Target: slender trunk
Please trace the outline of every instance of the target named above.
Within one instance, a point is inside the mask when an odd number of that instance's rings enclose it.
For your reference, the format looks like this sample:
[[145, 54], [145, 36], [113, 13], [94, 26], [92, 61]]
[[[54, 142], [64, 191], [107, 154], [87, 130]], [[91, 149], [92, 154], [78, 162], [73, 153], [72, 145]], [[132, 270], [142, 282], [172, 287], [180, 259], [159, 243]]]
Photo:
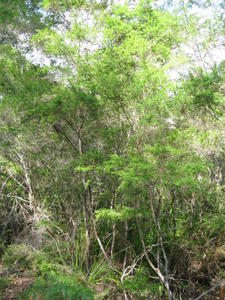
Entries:
[[153, 219], [155, 224], [157, 228], [158, 238], [161, 249], [163, 255], [165, 266], [164, 264], [165, 273], [166, 273], [164, 277], [164, 285], [166, 289], [168, 294], [169, 300], [172, 300], [173, 298], [172, 292], [171, 292], [169, 284], [168, 261], [168, 260], [165, 249], [164, 249], [162, 233], [160, 224], [159, 220], [160, 216], [160, 211], [162, 199], [158, 190], [159, 197], [158, 201], [160, 202], [158, 203], [157, 216], [156, 214], [153, 200], [154, 198], [154, 192], [151, 187], [150, 190], [150, 202], [152, 213]]
[[[126, 268], [127, 262], [127, 244], [126, 247], [124, 256], [123, 267], [122, 274], [124, 274]], [[124, 234], [126, 242], [127, 242], [128, 232], [128, 225], [127, 221], [124, 222], [125, 226], [124, 230], [125, 228], [125, 232]], [[124, 300], [128, 300], [129, 299], [127, 295], [126, 290], [124, 290]]]
[[86, 199], [86, 191], [84, 195], [83, 194], [82, 205], [83, 214], [85, 230], [86, 245], [85, 249], [86, 263], [87, 272], [89, 273], [90, 267], [90, 238], [88, 222], [87, 212]]
[[[82, 171], [82, 180], [83, 192], [81, 202], [82, 200], [83, 221], [84, 219], [85, 233], [86, 242], [85, 251], [86, 263], [87, 273], [89, 273], [90, 267], [90, 234], [88, 220], [87, 195], [88, 194], [85, 177], [85, 175]], [[79, 127], [77, 128], [73, 125], [72, 121], [65, 119], [67, 123], [73, 130], [76, 134], [78, 139], [78, 149], [77, 147], [72, 140], [65, 132], [61, 126], [60, 124], [54, 124], [54, 126], [53, 126], [57, 133], [62, 134], [66, 139], [72, 146], [74, 150], [79, 152], [80, 156], [84, 155], [83, 154], [83, 143], [81, 137], [81, 131], [84, 125], [86, 116], [84, 114], [82, 117], [80, 111], [78, 111], [77, 117], [82, 119], [82, 121]]]
[[220, 298], [218, 299], [223, 300], [224, 300], [224, 282], [220, 287]]
[[110, 254], [112, 262], [113, 260], [113, 256], [115, 243], [116, 233], [116, 224], [113, 224], [112, 229], [112, 241]]
[[195, 210], [194, 212], [195, 208], [195, 197], [194, 193], [192, 193], [191, 204], [191, 228], [193, 228], [194, 224], [194, 216]]
[[[115, 222], [112, 226], [112, 239], [110, 255], [111, 257], [111, 261], [113, 261], [113, 256], [115, 244], [116, 234], [116, 225]], [[111, 202], [110, 209], [113, 209], [115, 205], [115, 200], [116, 194], [115, 196], [115, 192], [114, 190], [113, 195]]]
[[[90, 233], [88, 221], [88, 212], [87, 201], [88, 193], [86, 181], [85, 176], [85, 175], [82, 171], [82, 187], [83, 185], [82, 204], [83, 218], [84, 222], [85, 230], [86, 245], [85, 250], [86, 263], [87, 273], [89, 273], [90, 267]], [[77, 129], [73, 124], [71, 120], [65, 119], [66, 123], [70, 126], [75, 133], [78, 139], [78, 150], [71, 139], [59, 125], [55, 124], [54, 127], [56, 131], [57, 132], [62, 134], [72, 146], [74, 150], [79, 152], [80, 156], [84, 155], [83, 154], [83, 144], [81, 136], [81, 132], [84, 125], [86, 116], [84, 114], [83, 117], [80, 111], [78, 111], [77, 116], [77, 118], [82, 120], [80, 126], [79, 125]]]
[[[90, 266], [90, 237], [88, 221], [87, 201], [87, 190], [85, 176], [83, 172], [82, 175], [82, 182], [83, 188], [82, 203], [83, 217], [84, 221], [85, 231], [86, 245], [85, 249], [86, 265], [87, 271], [89, 274]], [[82, 155], [83, 153], [83, 147], [81, 139], [79, 138], [78, 144], [79, 150], [79, 154]]]
[[27, 165], [22, 154], [17, 153], [17, 155], [22, 166], [24, 174], [24, 179], [26, 186], [28, 194], [29, 206], [29, 210], [31, 211], [32, 217], [32, 223], [34, 223], [39, 220], [39, 218], [37, 210], [37, 203], [36, 203], [30, 178]]
[[[126, 267], [127, 261], [127, 247], [126, 247], [124, 256], [123, 267], [123, 274], [124, 272]], [[126, 220], [124, 224], [125, 224], [124, 232], [125, 230], [124, 237], [125, 235], [125, 239], [127, 242], [128, 232], [128, 224]]]
[[145, 257], [149, 265], [152, 269], [158, 276], [162, 284], [166, 289], [168, 294], [168, 299], [170, 300], [174, 300], [173, 294], [172, 293], [170, 289], [169, 283], [167, 279], [162, 273], [160, 269], [154, 265], [149, 256], [147, 251], [142, 232], [137, 218], [136, 219], [137, 227], [139, 232], [139, 236], [141, 240], [142, 245]]
[[173, 229], [173, 234], [175, 238], [176, 234], [176, 223], [175, 208], [175, 194], [173, 189], [171, 193], [172, 199], [172, 205], [171, 203], [172, 209], [172, 213]]
[[97, 230], [96, 222], [94, 217], [93, 204], [93, 197], [91, 188], [89, 185], [88, 190], [89, 188], [89, 194], [90, 208], [91, 218], [95, 235], [97, 241], [104, 257], [106, 261], [110, 266], [112, 265], [112, 261], [111, 260], [107, 254], [102, 243], [100, 238], [99, 237]]

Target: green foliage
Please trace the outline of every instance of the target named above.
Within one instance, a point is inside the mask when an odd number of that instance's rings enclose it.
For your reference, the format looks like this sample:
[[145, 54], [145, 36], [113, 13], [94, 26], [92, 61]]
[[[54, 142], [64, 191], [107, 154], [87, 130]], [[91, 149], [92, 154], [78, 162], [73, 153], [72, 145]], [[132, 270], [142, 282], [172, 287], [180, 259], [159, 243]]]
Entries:
[[51, 53], [55, 55], [63, 55], [64, 51], [65, 51], [64, 48], [63, 38], [58, 34], [54, 31], [47, 28], [46, 28], [43, 30], [38, 32], [33, 39], [33, 42], [38, 42], [39, 46], [45, 46], [43, 47], [45, 52], [47, 53]]
[[225, 221], [224, 214], [221, 214], [221, 213], [217, 215], [206, 215], [204, 219], [202, 227], [206, 231], [206, 235], [211, 238], [219, 237], [223, 237], [225, 233]]
[[70, 9], [72, 7], [78, 8], [83, 6], [85, 3], [85, 1], [83, 0], [61, 0], [42, 0], [42, 7], [47, 10], [53, 10], [53, 11]]
[[[23, 299], [29, 299], [29, 297], [37, 297], [41, 296], [44, 299], [93, 299], [93, 292], [86, 287], [79, 283], [78, 276], [69, 274], [68, 268], [57, 262], [57, 257], [53, 260], [49, 251], [42, 252], [44, 251], [33, 251], [28, 246], [21, 244], [13, 244], [7, 248], [2, 258], [3, 263], [11, 273], [16, 272], [22, 272], [25, 270], [31, 270], [37, 277], [31, 287], [26, 290], [20, 297]], [[93, 268], [91, 283], [95, 282], [99, 276], [103, 275], [105, 268], [100, 271]], [[3, 278], [1, 282], [3, 290], [7, 285], [7, 281]], [[105, 275], [109, 271], [106, 271]]]
[[[0, 2], [0, 142], [0, 229], [3, 233], [0, 242], [4, 251], [2, 259], [9, 272], [20, 274], [28, 270], [35, 282], [20, 298], [40, 297], [44, 299], [93, 299], [93, 293], [89, 288], [95, 289], [98, 299], [121, 297], [124, 292], [138, 299], [163, 297], [168, 287], [152, 266], [158, 267], [163, 277], [169, 274], [168, 283], [175, 298], [194, 299], [196, 295], [189, 287], [194, 286], [195, 291], [201, 291], [201, 279], [196, 274], [196, 260], [209, 285], [221, 276], [223, 253], [224, 219], [224, 143], [223, 139], [224, 103], [224, 63], [202, 69], [192, 65], [189, 75], [170, 80], [171, 71], [177, 71], [177, 65], [189, 62], [182, 51], [185, 45], [195, 40], [199, 50], [207, 51], [221, 35], [221, 22], [202, 20], [201, 42], [198, 41], [200, 19], [196, 16], [188, 16], [190, 2], [182, 7], [178, 4], [179, 14], [167, 9], [157, 9], [157, 3], [146, 0], [118, 5], [104, 1], [63, 0], [23, 1]], [[36, 246], [29, 239], [29, 232], [25, 244], [14, 244], [22, 232], [41, 231], [40, 243]], [[214, 250], [218, 254], [219, 268], [212, 272], [205, 268], [205, 261]], [[49, 66], [40, 67], [34, 58], [36, 52], [42, 65], [48, 58]], [[189, 279], [184, 293], [183, 280]], [[152, 264], [146, 259], [145, 246]]]
[[8, 47], [8, 57], [0, 57], [0, 69], [1, 73], [0, 80], [0, 93], [4, 94], [1, 104], [1, 109], [5, 107], [10, 104], [14, 109], [15, 112], [19, 112], [23, 123], [33, 117], [33, 112], [37, 107], [41, 107], [47, 96], [51, 90], [51, 83], [46, 80], [47, 71], [46, 68], [39, 68], [27, 62], [25, 62], [23, 57], [19, 60], [14, 50]]
[[106, 25], [105, 32], [106, 36], [113, 40], [113, 41], [118, 47], [118, 51], [123, 51], [123, 56], [126, 57], [131, 54], [135, 54], [144, 55], [145, 51], [150, 50], [161, 60], [167, 59], [170, 53], [171, 47], [178, 41], [178, 34], [174, 35], [175, 30], [179, 30], [175, 18], [165, 12], [164, 13], [155, 11], [152, 8], [150, 2], [146, 1], [141, 1], [135, 8], [134, 10], [130, 10], [127, 5], [121, 6], [120, 4], [113, 7], [111, 16], [107, 15], [105, 19]]
[[5, 289], [6, 289], [10, 282], [10, 278], [9, 280], [8, 276], [1, 276], [0, 281], [0, 293], [3, 293]]
[[19, 43], [18, 38], [20, 34], [32, 35], [36, 30], [42, 28], [46, 26], [51, 26], [54, 22], [54, 17], [50, 14], [45, 16], [41, 13], [40, 8], [41, 0], [32, 0], [28, 1], [18, 0], [10, 1], [2, 0], [0, 4], [0, 22], [1, 26], [0, 31], [0, 39], [1, 43], [5, 44], [9, 44], [14, 46]]
[[103, 208], [95, 211], [96, 220], [98, 221], [102, 221], [107, 222], [105, 221], [117, 222], [121, 221], [120, 222], [128, 220], [133, 218], [136, 216], [136, 212], [134, 208], [126, 207], [119, 207], [116, 209], [105, 209]]
[[35, 224], [35, 229], [43, 229], [49, 233], [51, 233], [53, 235], [57, 233], [63, 232], [63, 231], [65, 228], [64, 224], [60, 224], [60, 223], [54, 220], [41, 220]]
[[92, 265], [89, 276], [88, 277], [88, 283], [89, 285], [94, 286], [102, 283], [103, 282], [110, 284], [113, 283], [117, 283], [118, 279], [116, 277], [115, 271], [109, 268], [108, 269], [108, 265], [105, 262], [101, 261], [97, 261], [92, 264]]
[[30, 7], [25, 1], [21, 0], [16, 0], [11, 2], [4, 0], [2, 0], [0, 6], [0, 23], [5, 24], [9, 23], [9, 24], [14, 22], [12, 21], [17, 21], [22, 17], [31, 18], [32, 16], [28, 14], [31, 13], [35, 14], [34, 10], [37, 8], [40, 1], [36, 0], [34, 0], [30, 1]]
[[185, 84], [185, 88], [192, 102], [193, 106], [199, 109], [203, 108], [201, 109], [207, 108], [211, 110], [216, 110], [219, 114], [223, 113], [216, 108], [223, 106], [224, 100], [224, 94], [221, 89], [224, 79], [224, 67], [222, 63], [220, 66], [214, 66], [210, 72], [207, 72], [201, 69], [199, 71], [197, 74], [190, 74], [190, 78]]
[[140, 269], [141, 270], [137, 270], [134, 276], [130, 276], [123, 281], [121, 285], [121, 287], [125, 289], [125, 290], [133, 295], [135, 295], [138, 297], [142, 297], [138, 299], [144, 299], [144, 296], [151, 295], [158, 296], [160, 291], [160, 286], [158, 283], [154, 282], [150, 282], [148, 276]]
[[4, 252], [5, 248], [5, 245], [4, 240], [3, 242], [1, 238], [0, 241], [0, 258]]
[[23, 244], [11, 244], [5, 251], [3, 256], [2, 257], [2, 261], [4, 265], [8, 267], [10, 271], [20, 272], [31, 267], [33, 258], [34, 258], [34, 253], [30, 247]]
[[90, 300], [94, 299], [93, 292], [86, 287], [83, 286], [78, 283], [76, 277], [69, 276], [56, 274], [49, 274], [47, 273], [44, 278], [38, 278], [29, 289], [22, 294], [19, 299], [28, 299], [31, 297], [35, 298], [41, 296], [45, 300], [56, 299], [60, 300], [62, 299], [73, 300], [71, 299], [78, 300]]
[[59, 259], [55, 258], [56, 259], [51, 259], [51, 254], [49, 250], [47, 251], [35, 251], [28, 246], [24, 244], [12, 244], [7, 247], [2, 257], [2, 261], [4, 265], [11, 273], [16, 272], [21, 272], [29, 270], [34, 272], [36, 274], [41, 274], [43, 275], [47, 273], [62, 273], [67, 271], [63, 266], [63, 265], [59, 263]]

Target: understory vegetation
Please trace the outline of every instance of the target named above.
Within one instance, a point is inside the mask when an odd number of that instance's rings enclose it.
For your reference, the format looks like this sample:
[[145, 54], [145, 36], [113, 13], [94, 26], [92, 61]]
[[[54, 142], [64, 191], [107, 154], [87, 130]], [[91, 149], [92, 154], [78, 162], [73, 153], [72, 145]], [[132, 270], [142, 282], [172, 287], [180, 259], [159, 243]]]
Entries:
[[160, 6], [158, 1], [127, 2], [72, 0], [48, 0], [14, 1], [0, 0], [0, 299], [66, 300], [135, 299], [195, 299], [209, 290], [204, 299], [222, 299], [225, 276], [225, 63], [222, 56], [225, 52], [224, 1], [168, 1]]

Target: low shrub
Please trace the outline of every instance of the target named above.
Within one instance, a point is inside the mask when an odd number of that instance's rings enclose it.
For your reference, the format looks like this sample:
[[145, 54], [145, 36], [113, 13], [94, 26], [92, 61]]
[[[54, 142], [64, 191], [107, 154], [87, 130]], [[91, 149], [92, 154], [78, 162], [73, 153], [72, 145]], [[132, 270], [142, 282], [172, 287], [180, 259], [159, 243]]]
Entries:
[[75, 276], [71, 276], [58, 274], [51, 272], [44, 275], [46, 276], [40, 277], [36, 279], [30, 288], [20, 295], [19, 299], [21, 300], [32, 299], [36, 299], [49, 300], [94, 300], [94, 293], [88, 288], [80, 284]]

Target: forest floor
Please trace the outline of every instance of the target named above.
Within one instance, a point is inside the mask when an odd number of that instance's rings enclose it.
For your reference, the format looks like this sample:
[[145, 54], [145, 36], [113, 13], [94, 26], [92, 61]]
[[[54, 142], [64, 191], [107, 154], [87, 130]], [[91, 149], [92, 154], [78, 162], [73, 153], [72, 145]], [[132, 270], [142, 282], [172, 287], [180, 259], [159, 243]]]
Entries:
[[[34, 281], [34, 279], [30, 273], [26, 271], [11, 273], [10, 272], [7, 267], [6, 267], [0, 262], [0, 300], [18, 300], [21, 293], [30, 287]], [[198, 299], [203, 300], [225, 300], [225, 280], [220, 282], [222, 284], [215, 284], [214, 286], [215, 288], [208, 289], [208, 292], [202, 294], [200, 299], [198, 297], [200, 293], [196, 291], [196, 297], [192, 299], [188, 297], [188, 300]], [[31, 296], [30, 300], [34, 299]], [[41, 299], [40, 297], [36, 299]], [[151, 299], [156, 299], [155, 297]], [[119, 298], [114, 298], [117, 299]]]
[[30, 275], [25, 272], [18, 274], [11, 275], [10, 277], [7, 277], [8, 273], [8, 270], [0, 263], [0, 279], [4, 277], [5, 278], [6, 276], [7, 280], [3, 288], [1, 289], [0, 300], [14, 300], [18, 299], [19, 294], [26, 289], [33, 283], [33, 279]]

